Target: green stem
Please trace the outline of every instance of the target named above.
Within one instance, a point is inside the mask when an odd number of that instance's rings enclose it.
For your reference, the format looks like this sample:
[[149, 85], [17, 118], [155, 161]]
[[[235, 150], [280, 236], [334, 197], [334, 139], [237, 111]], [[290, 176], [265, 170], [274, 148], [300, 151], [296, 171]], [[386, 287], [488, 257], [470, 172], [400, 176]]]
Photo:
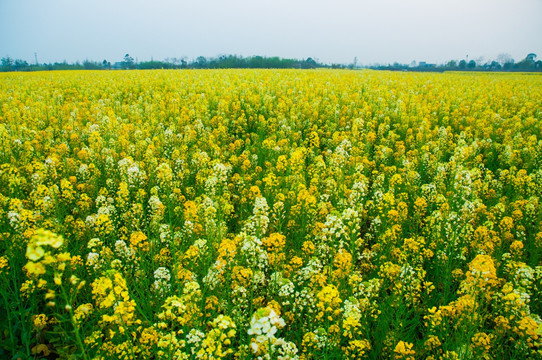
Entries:
[[82, 340], [80, 335], [78, 326], [74, 321], [74, 314], [73, 309], [71, 305], [71, 301], [69, 300], [65, 290], [64, 286], [61, 285], [61, 290], [64, 301], [66, 304], [69, 311], [70, 318], [70, 322], [74, 329], [75, 336], [77, 344], [79, 347], [85, 360], [89, 360], [89, 358], [87, 354]]
[[10, 337], [10, 342], [13, 347], [15, 345], [15, 341], [14, 337], [13, 332], [11, 317], [11, 312], [9, 307], [9, 303], [7, 299], [6, 295], [4, 292], [0, 292], [2, 293], [2, 298], [3, 298], [7, 314], [9, 331]]

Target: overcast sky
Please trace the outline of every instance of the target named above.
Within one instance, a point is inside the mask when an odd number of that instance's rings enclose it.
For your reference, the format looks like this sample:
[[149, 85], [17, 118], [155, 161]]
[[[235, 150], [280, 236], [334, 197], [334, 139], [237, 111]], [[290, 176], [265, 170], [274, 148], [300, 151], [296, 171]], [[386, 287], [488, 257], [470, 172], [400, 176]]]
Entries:
[[532, 51], [542, 57], [542, 0], [351, 0], [194, 0], [190, 1], [156, 0], [0, 0], [0, 55], [34, 62], [34, 52], [40, 62], [97, 60], [120, 61], [126, 52], [140, 61], [144, 60], [187, 57], [188, 61], [199, 56], [212, 57], [222, 54], [257, 55], [302, 58], [312, 57], [326, 63], [351, 63], [355, 57], [363, 64], [421, 61], [439, 64], [451, 59], [495, 59], [500, 53], [509, 53], [517, 62]]

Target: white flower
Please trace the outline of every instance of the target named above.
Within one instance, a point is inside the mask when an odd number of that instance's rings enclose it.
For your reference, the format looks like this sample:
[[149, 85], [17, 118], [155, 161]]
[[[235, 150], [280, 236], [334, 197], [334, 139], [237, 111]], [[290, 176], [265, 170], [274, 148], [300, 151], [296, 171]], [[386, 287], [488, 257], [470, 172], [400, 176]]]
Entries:
[[117, 240], [115, 243], [115, 250], [121, 257], [125, 258], [129, 258], [133, 256], [134, 255], [134, 251], [126, 245], [126, 243], [122, 240]]
[[168, 282], [169, 282], [171, 277], [170, 273], [168, 269], [164, 267], [158, 267], [154, 272], [154, 276], [155, 280], [164, 280]]
[[154, 272], [154, 276], [155, 280], [153, 286], [154, 290], [163, 295], [164, 293], [170, 289], [170, 285], [169, 282], [171, 278], [171, 277], [170, 273], [168, 269], [164, 267], [158, 267]]
[[89, 266], [95, 267], [99, 260], [99, 254], [94, 252], [90, 252], [87, 257], [87, 262]]
[[282, 328], [286, 325], [284, 320], [276, 314], [274, 310], [269, 308], [264, 308], [258, 310], [253, 316], [250, 323], [251, 326], [247, 333], [250, 335], [263, 335], [269, 339], [274, 338], [274, 336], [278, 330], [278, 328]]
[[20, 221], [20, 214], [16, 212], [12, 211], [8, 212], [8, 217], [10, 224], [12, 227], [16, 227]]

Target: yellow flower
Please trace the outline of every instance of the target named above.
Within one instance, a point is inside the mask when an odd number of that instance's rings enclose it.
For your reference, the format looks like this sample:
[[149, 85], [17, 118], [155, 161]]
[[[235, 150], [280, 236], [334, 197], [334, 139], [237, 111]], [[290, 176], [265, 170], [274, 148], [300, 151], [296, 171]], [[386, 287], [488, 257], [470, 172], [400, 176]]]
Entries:
[[48, 317], [44, 314], [41, 314], [33, 316], [33, 324], [35, 329], [39, 331], [40, 330], [44, 329], [47, 325], [48, 321]]
[[88, 303], [78, 306], [74, 311], [74, 320], [76, 323], [80, 323], [81, 321], [85, 319], [89, 316], [93, 309], [93, 305], [89, 303]]
[[414, 360], [415, 351], [412, 349], [414, 344], [402, 341], [399, 341], [394, 350], [395, 356], [394, 358], [397, 359]]
[[8, 260], [6, 256], [1, 256], [0, 259], [0, 274], [1, 274], [8, 271], [9, 269], [9, 264]]
[[483, 332], [479, 332], [474, 335], [471, 340], [474, 346], [484, 352], [488, 352], [490, 350], [491, 346], [492, 335], [489, 335]]
[[33, 242], [32, 242], [28, 244], [26, 252], [26, 256], [29, 260], [36, 261], [40, 260], [44, 255], [45, 251], [42, 247], [38, 245]]
[[341, 311], [340, 306], [342, 302], [338, 289], [333, 285], [326, 285], [321, 291], [317, 293], [317, 298], [319, 301], [317, 305], [319, 312], [316, 317], [318, 320], [322, 319], [331, 321], [334, 317], [339, 315]]
[[63, 245], [63, 239], [61, 236], [57, 235], [50, 231], [42, 229], [38, 229], [30, 240], [28, 245], [26, 254], [27, 258], [33, 261], [37, 261], [43, 257], [46, 251], [41, 246], [50, 246], [56, 249]]
[[334, 268], [335, 266], [334, 275], [338, 278], [343, 278], [349, 274], [351, 270], [352, 264], [352, 256], [347, 250], [342, 249], [337, 252], [333, 261]]
[[428, 350], [432, 350], [442, 345], [442, 344], [438, 337], [434, 335], [429, 335], [427, 339], [424, 344], [425, 348]]
[[47, 346], [48, 345], [43, 344], [39, 344], [31, 348], [31, 350], [34, 355], [42, 354], [42, 356], [46, 357], [50, 355], [50, 351]]
[[482, 292], [487, 296], [491, 295], [491, 290], [497, 283], [497, 274], [493, 258], [488, 255], [477, 255], [471, 262], [469, 265], [469, 270], [466, 274], [466, 278], [461, 285], [462, 291], [467, 292], [473, 292], [475, 293]]
[[132, 233], [129, 240], [130, 242], [131, 247], [135, 249], [140, 249], [144, 251], [148, 251], [149, 249], [149, 244], [147, 240], [147, 236], [143, 233], [141, 231], [137, 231], [137, 232]]

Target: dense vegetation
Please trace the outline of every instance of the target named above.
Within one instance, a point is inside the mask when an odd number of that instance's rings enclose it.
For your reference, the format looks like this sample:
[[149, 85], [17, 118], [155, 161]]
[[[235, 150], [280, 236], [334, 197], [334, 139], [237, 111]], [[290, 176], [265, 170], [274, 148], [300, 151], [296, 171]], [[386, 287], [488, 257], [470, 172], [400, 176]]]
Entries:
[[201, 56], [192, 61], [177, 58], [160, 61], [151, 60], [150, 61], [137, 62], [127, 53], [121, 62], [112, 63], [104, 59], [101, 63], [87, 60], [82, 63], [79, 62], [72, 64], [66, 62], [50, 64], [30, 64], [22, 59], [14, 60], [8, 57], [2, 57], [0, 71], [32, 71], [55, 70], [98, 70], [121, 69], [219, 69], [246, 68], [266, 68], [281, 69], [288, 68], [307, 69], [328, 67], [337, 68], [344, 67], [341, 65], [326, 65], [318, 62], [311, 58], [303, 60], [256, 56], [250, 57], [243, 57], [231, 55], [214, 58], [206, 58]]
[[325, 64], [311, 58], [303, 60], [256, 56], [246, 57], [231, 55], [225, 55], [214, 58], [206, 58], [201, 56], [191, 61], [184, 58], [176, 58], [159, 61], [154, 60], [138, 62], [127, 53], [121, 62], [112, 63], [104, 59], [101, 63], [87, 60], [82, 63], [71, 64], [66, 62], [47, 64], [30, 64], [26, 61], [20, 59], [14, 60], [9, 57], [5, 57], [1, 59], [0, 71], [33, 71], [56, 70], [98, 70], [121, 69], [223, 69], [249, 68], [260, 69], [264, 68], [273, 69], [283, 69], [287, 68], [298, 69], [331, 68], [341, 69], [368, 68], [380, 70], [432, 72], [455, 71], [493, 71], [522, 72], [542, 72], [542, 61], [536, 61], [537, 55], [531, 53], [524, 59], [517, 63], [509, 56], [504, 56], [498, 61], [494, 60], [485, 62], [470, 60], [450, 61], [445, 64], [428, 64], [424, 62], [408, 64], [401, 64], [397, 63], [386, 65], [358, 66], [357, 60], [350, 64]]
[[521, 74], [421, 73], [327, 70], [229, 70], [165, 71], [79, 71], [0, 74], [0, 358], [176, 359], [541, 359], [542, 349], [542, 76]]

